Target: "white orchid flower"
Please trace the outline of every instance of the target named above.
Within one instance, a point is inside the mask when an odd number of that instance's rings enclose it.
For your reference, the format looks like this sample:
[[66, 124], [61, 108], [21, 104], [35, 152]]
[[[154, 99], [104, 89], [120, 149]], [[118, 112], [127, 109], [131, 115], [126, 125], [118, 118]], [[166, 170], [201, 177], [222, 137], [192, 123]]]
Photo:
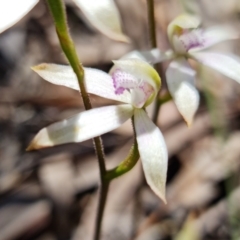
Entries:
[[129, 54], [128, 57], [136, 58], [140, 58], [146, 61], [153, 63], [161, 62], [167, 60], [172, 60], [166, 71], [166, 78], [169, 91], [179, 111], [189, 126], [191, 124], [195, 113], [199, 105], [199, 93], [195, 86], [195, 70], [193, 70], [187, 60], [188, 59], [193, 59], [218, 71], [226, 76], [235, 80], [240, 83], [240, 62], [237, 57], [215, 52], [202, 51], [218, 43], [226, 40], [239, 38], [239, 36], [233, 29], [225, 27], [212, 27], [208, 29], [203, 29], [199, 28], [200, 20], [192, 15], [180, 15], [170, 23], [168, 27], [168, 36], [172, 49], [163, 54], [159, 49], [154, 49], [148, 52], [139, 52], [135, 51]]
[[194, 80], [195, 82], [195, 71], [192, 69], [187, 61], [187, 57], [193, 59], [216, 70], [240, 83], [240, 63], [233, 58], [224, 54], [219, 53], [207, 52], [202, 51], [220, 42], [230, 39], [235, 39], [239, 36], [233, 29], [224, 27], [213, 27], [205, 30], [198, 28], [200, 24], [200, 20], [197, 18], [190, 15], [181, 15], [171, 22], [168, 27], [168, 36], [174, 52], [174, 59], [170, 64], [166, 72], [166, 77], [169, 90], [178, 109], [184, 118], [188, 125], [191, 125], [195, 113], [199, 105], [199, 95], [198, 91], [195, 87]]
[[[99, 1], [91, 0], [73, 0], [78, 8], [79, 7], [89, 23], [102, 33], [108, 37], [114, 40], [124, 42], [130, 42], [129, 38], [123, 34], [121, 27], [121, 20], [119, 12], [117, 6], [113, 0], [97, 0]], [[0, 33], [6, 30], [12, 26], [16, 23], [30, 11], [40, 0], [0, 0]]]
[[[165, 202], [165, 188], [168, 156], [167, 155], [167, 150], [163, 136], [159, 129], [151, 120], [144, 109], [153, 101], [157, 94], [161, 84], [160, 78], [156, 71], [150, 65], [143, 61], [135, 59], [114, 61], [114, 66], [110, 72], [110, 75], [100, 70], [88, 68], [84, 68], [85, 74], [85, 85], [88, 93], [94, 94], [102, 97], [115, 100], [124, 103], [119, 105], [109, 106], [89, 110], [78, 114], [70, 119], [55, 123], [41, 130], [35, 137], [28, 148], [28, 150], [43, 148], [71, 142], [80, 142], [100, 135], [115, 129], [133, 116], [139, 152], [141, 158], [146, 179], [148, 183], [155, 193]], [[71, 67], [52, 64], [42, 64], [33, 68], [40, 76], [51, 83], [68, 87], [79, 91], [78, 81]]]
[[1, 0], [0, 3], [0, 33], [4, 31], [15, 24], [16, 23], [30, 11], [38, 2], [38, 0]]

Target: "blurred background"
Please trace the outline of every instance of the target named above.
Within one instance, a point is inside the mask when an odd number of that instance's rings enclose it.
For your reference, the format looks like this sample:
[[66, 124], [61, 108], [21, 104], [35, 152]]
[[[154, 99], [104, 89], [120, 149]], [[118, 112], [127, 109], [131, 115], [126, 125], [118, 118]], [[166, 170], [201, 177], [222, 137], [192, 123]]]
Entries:
[[[33, 152], [25, 152], [26, 148], [33, 137], [40, 129], [54, 122], [67, 118], [84, 109], [80, 95], [75, 91], [43, 81], [30, 67], [44, 62], [66, 64], [66, 60], [60, 48], [51, 17], [47, 10], [45, 2], [41, 0], [21, 21], [0, 35], [0, 240], [88, 240], [92, 239], [98, 197], [99, 175], [97, 160], [90, 140], [79, 144], [69, 144]], [[152, 192], [145, 182], [140, 162], [128, 173], [112, 182], [105, 212], [102, 230], [102, 239], [109, 240], [212, 240], [240, 239], [240, 85], [233, 81], [206, 67], [193, 63], [197, 73], [197, 85], [201, 95], [201, 103], [192, 127], [188, 128], [172, 102], [168, 102], [161, 107], [158, 122], [166, 140], [169, 153], [169, 162], [166, 205]], [[108, 71], [112, 65], [112, 60], [117, 59], [132, 50], [149, 50], [150, 46], [148, 38], [146, 0], [115, 0], [121, 15], [124, 33], [131, 39], [131, 43], [121, 43], [111, 40], [94, 29], [85, 19], [81, 11], [72, 0], [66, 1], [70, 30], [83, 65]], [[204, 27], [222, 24], [228, 24], [240, 30], [240, 0], [235, 0], [155, 0], [155, 7], [158, 48], [165, 51], [169, 48], [166, 32], [168, 23], [179, 14], [185, 11], [199, 14], [202, 18]], [[107, 168], [115, 167], [127, 154], [133, 142], [131, 124], [128, 122], [120, 128], [102, 136], [104, 141]], [[240, 55], [240, 39], [219, 44], [214, 48]], [[95, 96], [90, 96], [94, 107], [113, 104], [110, 100], [102, 99]], [[162, 93], [166, 92], [166, 84], [163, 83]], [[164, 63], [163, 68], [167, 67], [168, 63]]]

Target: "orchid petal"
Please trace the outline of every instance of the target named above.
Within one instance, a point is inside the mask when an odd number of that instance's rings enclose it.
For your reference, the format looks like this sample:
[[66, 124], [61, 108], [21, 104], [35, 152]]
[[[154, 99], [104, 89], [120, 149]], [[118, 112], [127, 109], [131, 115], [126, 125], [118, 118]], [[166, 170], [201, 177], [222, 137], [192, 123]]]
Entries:
[[103, 107], [89, 110], [76, 115], [70, 119], [55, 123], [41, 130], [35, 137], [30, 144], [27, 150], [40, 149], [45, 147], [49, 147], [72, 142], [81, 142], [86, 140], [100, 135], [115, 129], [121, 125], [133, 115], [133, 107], [127, 103], [123, 105]]
[[157, 126], [152, 122], [143, 109], [135, 109], [134, 116], [134, 123], [136, 131], [138, 147], [146, 179], [147, 182], [153, 191], [166, 203], [165, 194], [166, 177], [167, 171], [168, 159], [167, 148], [162, 134]]
[[209, 52], [193, 52], [189, 55], [199, 62], [212, 68], [216, 70], [226, 76], [240, 83], [240, 59], [233, 55], [234, 56], [224, 54]]
[[168, 30], [167, 28], [168, 36], [171, 43], [172, 41], [173, 35], [175, 34], [180, 35], [182, 31], [182, 30], [187, 29], [193, 29], [197, 28], [200, 24], [200, 19], [193, 15], [184, 14], [177, 17], [168, 25]]
[[[110, 75], [100, 70], [88, 68], [84, 68], [85, 74], [85, 85], [88, 93], [94, 94], [105, 98], [123, 102], [127, 103], [131, 103], [131, 97], [130, 93], [126, 91], [120, 95], [115, 94], [115, 88], [114, 90], [113, 80]], [[44, 63], [39, 65], [32, 68], [35, 72], [39, 74], [42, 78], [54, 84], [64, 86], [80, 91], [77, 78], [75, 74], [70, 66], [59, 65], [55, 64], [46, 64]]]
[[38, 0], [1, 0], [0, 3], [0, 33], [4, 31], [16, 23], [25, 15], [37, 4]]
[[218, 43], [228, 40], [236, 39], [240, 36], [238, 32], [234, 29], [230, 27], [219, 26], [215, 26], [201, 31], [201, 38], [203, 43], [202, 46], [201, 46], [194, 48], [191, 49], [190, 52], [193, 51], [197, 51], [205, 49], [210, 47]]
[[147, 62], [150, 64], [154, 64], [168, 60], [172, 58], [174, 53], [173, 52], [172, 50], [169, 50], [165, 52], [160, 51], [162, 50], [157, 49], [153, 49], [149, 51], [137, 51], [137, 50], [130, 52], [122, 57], [121, 56], [121, 60], [124, 59], [139, 59]]
[[199, 105], [199, 95], [198, 91], [195, 87], [194, 80], [195, 82], [195, 72], [184, 58], [179, 58], [171, 62], [166, 72], [166, 75], [168, 88], [179, 111], [189, 126], [191, 125], [194, 115]]
[[76, 4], [82, 11], [85, 16], [92, 25], [101, 32], [110, 38], [114, 40], [125, 42], [129, 42], [129, 38], [125, 35], [122, 33], [120, 15], [116, 6], [113, 0], [97, 0], [99, 1], [93, 0], [73, 0]]

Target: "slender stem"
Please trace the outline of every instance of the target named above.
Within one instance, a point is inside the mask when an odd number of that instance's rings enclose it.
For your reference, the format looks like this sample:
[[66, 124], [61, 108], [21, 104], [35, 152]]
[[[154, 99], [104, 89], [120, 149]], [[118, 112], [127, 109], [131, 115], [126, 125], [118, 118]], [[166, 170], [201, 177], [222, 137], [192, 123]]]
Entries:
[[132, 118], [132, 123], [134, 135], [134, 144], [130, 150], [130, 151], [127, 157], [116, 167], [111, 170], [108, 170], [105, 176], [105, 179], [109, 181], [113, 180], [113, 179], [118, 177], [124, 174], [132, 169], [136, 164], [139, 159], [140, 156], [139, 155], [138, 146], [136, 138], [136, 132], [134, 122], [134, 115]]
[[154, 0], [147, 0], [148, 19], [149, 33], [150, 43], [152, 48], [157, 48], [156, 33], [155, 19], [154, 15], [155, 17], [154, 10]]
[[159, 98], [157, 98], [155, 103], [153, 117], [153, 122], [156, 123], [157, 123], [157, 119], [159, 114], [160, 108], [163, 104], [173, 99], [172, 98], [172, 97], [168, 91], [167, 94], [166, 92], [163, 96], [159, 96]]
[[[84, 70], [78, 58], [75, 48], [74, 44], [69, 33], [68, 28], [66, 16], [65, 6], [62, 0], [47, 0], [48, 5], [54, 19], [56, 30], [62, 49], [66, 56], [77, 77], [85, 109], [88, 110], [92, 108], [92, 106], [85, 87], [84, 82]], [[100, 137], [95, 137], [93, 140], [97, 157], [99, 165], [101, 182], [100, 197], [98, 209], [98, 213], [96, 222], [95, 233], [95, 240], [98, 240], [100, 235], [100, 231], [103, 214], [105, 204], [107, 196], [108, 190], [109, 182], [105, 181], [104, 177], [106, 173], [105, 160], [104, 151], [102, 141]]]
[[103, 181], [102, 180], [100, 191], [99, 201], [98, 204], [97, 215], [95, 225], [94, 238], [92, 239], [96, 240], [99, 240], [100, 238], [101, 228], [104, 211], [107, 199], [108, 192], [110, 181], [105, 181], [107, 180]]
[[127, 157], [116, 167], [110, 170], [108, 170], [105, 176], [105, 179], [108, 180], [112, 180], [126, 173], [132, 169], [135, 165], [137, 162], [139, 158], [139, 155], [137, 143], [136, 138], [134, 141], [134, 144], [130, 150], [130, 151]]
[[[156, 30], [155, 21], [154, 2], [154, 0], [147, 0], [148, 19], [149, 32], [149, 36], [151, 47], [152, 48], [157, 48]], [[162, 82], [166, 82], [166, 79], [164, 71], [162, 64], [155, 64], [154, 66], [155, 68], [159, 73], [162, 79]], [[154, 109], [153, 120], [154, 124], [155, 122], [156, 124], [160, 109], [160, 107], [161, 105], [159, 101], [156, 101]]]
[[[157, 123], [157, 119], [160, 111], [160, 108], [163, 102], [157, 100], [154, 108], [153, 121], [155, 123]], [[164, 65], [160, 64], [158, 65], [158, 69], [157, 69], [159, 73], [163, 83], [164, 81], [166, 84], [166, 78], [163, 66]]]

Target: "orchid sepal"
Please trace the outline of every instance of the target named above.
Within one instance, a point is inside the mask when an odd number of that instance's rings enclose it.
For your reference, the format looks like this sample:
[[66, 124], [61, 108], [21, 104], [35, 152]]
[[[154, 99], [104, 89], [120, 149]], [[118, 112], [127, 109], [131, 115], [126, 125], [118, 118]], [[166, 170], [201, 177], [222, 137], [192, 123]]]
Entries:
[[38, 0], [26, 0], [22, 1], [18, 0], [10, 0], [4, 1], [4, 0], [0, 2], [0, 33], [6, 30], [15, 24], [33, 8], [38, 2]]
[[228, 54], [225, 54], [213, 52], [193, 52], [195, 53], [191, 53], [191, 57], [193, 58], [202, 64], [207, 66], [216, 70], [222, 74], [236, 81], [236, 82], [240, 83], [240, 58], [236, 56]]
[[138, 145], [140, 156], [143, 166], [144, 173], [148, 184], [155, 193], [158, 196], [162, 199], [165, 204], [166, 202], [165, 192], [167, 169], [167, 165], [168, 159], [167, 148], [162, 134], [157, 126], [152, 122], [143, 109], [135, 109], [134, 114], [134, 120]]
[[198, 91], [195, 86], [195, 72], [190, 66], [185, 58], [179, 57], [171, 62], [167, 69], [166, 74], [168, 88], [179, 111], [183, 117], [186, 122], [188, 126], [191, 126], [195, 113], [199, 105], [199, 99], [200, 99]]
[[122, 32], [120, 14], [116, 5], [114, 1], [112, 0], [103, 0], [99, 1], [91, 0], [73, 0], [76, 4], [81, 10], [86, 18], [91, 24], [93, 26], [99, 31], [111, 39], [116, 40], [114, 41], [126, 42], [126, 43], [130, 42], [130, 39]]
[[133, 107], [129, 104], [122, 104], [122, 105], [102, 107], [101, 108], [93, 109], [78, 114], [71, 118], [53, 124], [41, 130], [35, 137], [30, 144], [27, 150], [40, 149], [42, 148], [56, 146], [56, 145], [74, 142], [81, 142], [95, 137], [115, 129], [121, 125], [133, 115]]

